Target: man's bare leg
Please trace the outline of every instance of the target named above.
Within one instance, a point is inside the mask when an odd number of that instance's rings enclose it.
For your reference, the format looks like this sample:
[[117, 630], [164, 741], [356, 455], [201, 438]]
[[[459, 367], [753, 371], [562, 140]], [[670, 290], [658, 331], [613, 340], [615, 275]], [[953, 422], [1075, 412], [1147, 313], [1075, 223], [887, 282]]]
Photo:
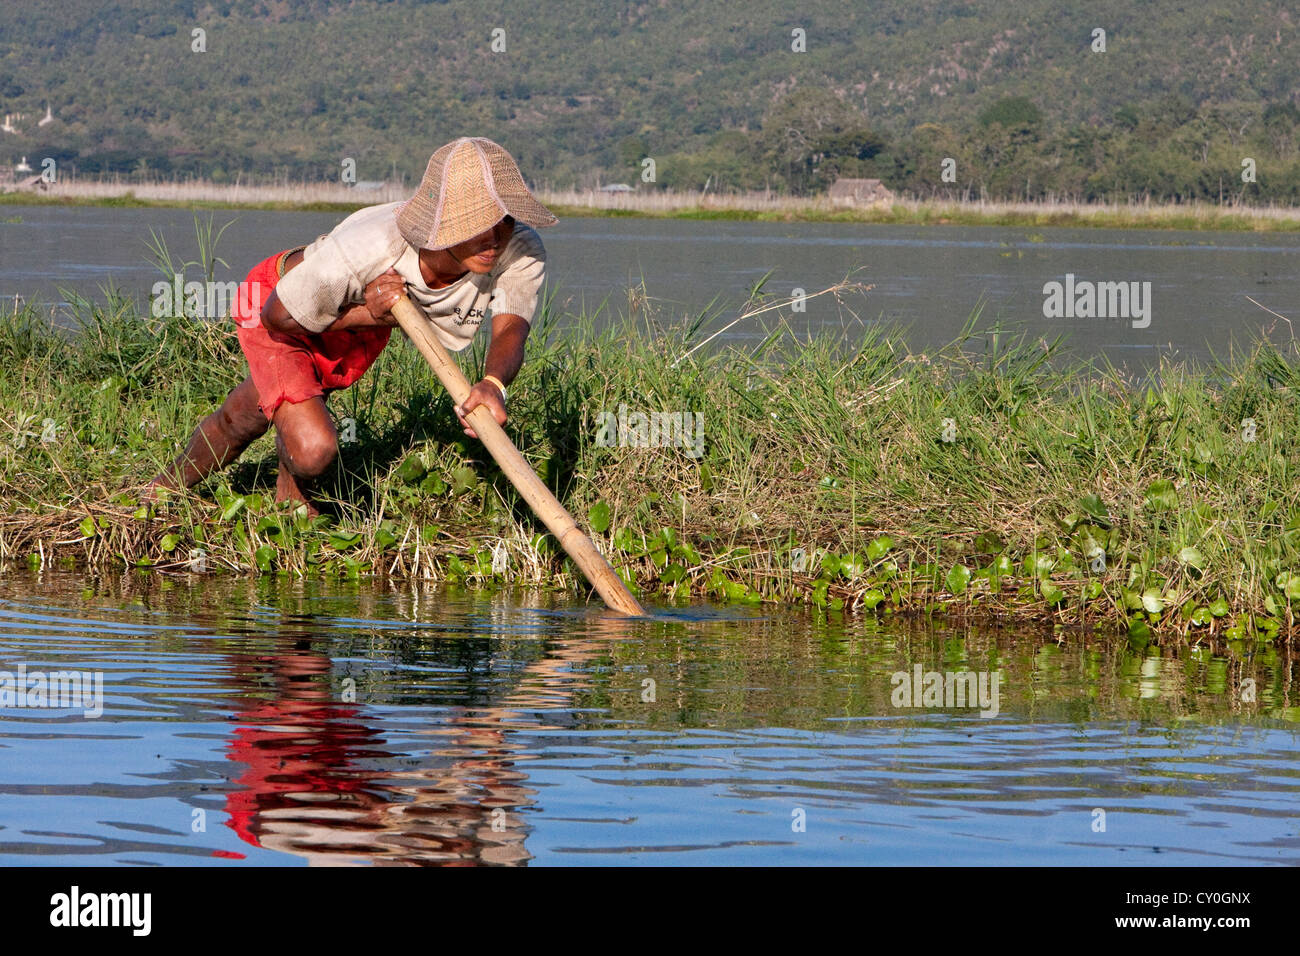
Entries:
[[258, 393], [249, 376], [228, 395], [220, 408], [201, 422], [191, 437], [184, 451], [169, 468], [165, 469], [152, 479], [146, 493], [146, 499], [156, 499], [158, 489], [173, 490], [189, 487], [238, 458], [251, 442], [266, 432], [270, 424], [258, 406]]
[[275, 411], [273, 420], [276, 430], [276, 444], [280, 461], [276, 501], [297, 501], [305, 503], [312, 515], [320, 513], [310, 496], [310, 485], [332, 465], [337, 455], [337, 433], [324, 399], [318, 396], [299, 403], [282, 403]]
[[[199, 424], [183, 452], [173, 464], [152, 479], [144, 497], [155, 501], [158, 490], [188, 488], [237, 459], [252, 441], [264, 434], [271, 425], [258, 406], [258, 394], [250, 377], [233, 390], [219, 409]], [[319, 513], [304, 488], [326, 471], [337, 456], [337, 434], [323, 398], [318, 396], [297, 404], [284, 402], [277, 408], [273, 418], [276, 429], [276, 445], [280, 460], [276, 501], [303, 501], [313, 515]]]

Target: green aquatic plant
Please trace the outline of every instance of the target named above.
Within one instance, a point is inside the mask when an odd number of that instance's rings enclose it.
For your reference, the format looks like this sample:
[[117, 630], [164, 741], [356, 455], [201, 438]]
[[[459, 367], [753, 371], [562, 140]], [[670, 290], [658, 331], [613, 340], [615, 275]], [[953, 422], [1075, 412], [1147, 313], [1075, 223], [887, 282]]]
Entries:
[[[738, 602], [807, 601], [821, 608], [1112, 627], [1136, 640], [1172, 635], [1259, 642], [1293, 633], [1300, 596], [1300, 511], [1296, 348], [1263, 342], [1208, 366], [1165, 363], [1139, 386], [1115, 369], [1072, 362], [1059, 343], [1040, 343], [972, 316], [958, 341], [937, 352], [913, 354], [898, 333], [848, 320], [842, 332], [813, 336], [791, 330], [779, 308], [767, 314], [758, 343], [741, 348], [720, 337], [697, 349], [727, 319], [694, 313], [675, 324], [650, 301], [619, 318], [602, 308], [564, 314], [549, 295], [512, 394], [510, 431], [521, 450], [628, 581], [644, 591]], [[0, 327], [0, 354], [10, 371], [0, 388], [0, 561], [46, 563], [68, 557], [93, 565], [141, 566], [160, 574], [235, 572], [297, 576], [384, 574], [497, 586], [509, 583], [579, 584], [560, 550], [477, 445], [467, 441], [418, 355], [396, 342], [365, 380], [330, 401], [344, 435], [338, 466], [322, 485], [329, 513], [316, 517], [272, 501], [276, 460], [270, 435], [258, 441], [235, 467], [153, 508], [141, 505], [139, 487], [243, 375], [242, 360], [228, 327], [180, 315], [153, 318], [117, 294], [97, 303], [73, 297], [57, 327], [46, 313], [26, 306]], [[621, 403], [637, 409], [699, 412], [705, 425], [702, 454], [676, 444], [646, 448], [598, 441], [597, 416]]]

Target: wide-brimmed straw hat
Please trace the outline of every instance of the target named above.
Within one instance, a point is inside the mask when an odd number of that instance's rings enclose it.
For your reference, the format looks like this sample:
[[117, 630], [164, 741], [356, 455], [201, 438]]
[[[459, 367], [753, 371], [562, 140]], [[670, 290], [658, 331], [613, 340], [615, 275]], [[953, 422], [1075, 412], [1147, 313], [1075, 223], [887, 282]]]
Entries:
[[397, 224], [402, 235], [413, 247], [440, 250], [466, 241], [492, 228], [507, 215], [532, 226], [547, 226], [559, 220], [529, 192], [515, 161], [504, 148], [489, 139], [478, 137], [463, 137], [441, 147], [432, 155], [419, 188], [413, 197], [397, 210]]

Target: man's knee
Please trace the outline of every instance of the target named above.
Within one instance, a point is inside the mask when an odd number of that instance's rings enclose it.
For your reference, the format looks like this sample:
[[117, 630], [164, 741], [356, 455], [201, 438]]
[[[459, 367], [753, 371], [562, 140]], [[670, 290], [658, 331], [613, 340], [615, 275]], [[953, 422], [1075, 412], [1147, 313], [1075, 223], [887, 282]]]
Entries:
[[338, 448], [336, 436], [324, 428], [295, 429], [291, 434], [280, 433], [278, 443], [282, 458], [296, 477], [307, 479], [319, 477], [331, 466], [337, 456]]

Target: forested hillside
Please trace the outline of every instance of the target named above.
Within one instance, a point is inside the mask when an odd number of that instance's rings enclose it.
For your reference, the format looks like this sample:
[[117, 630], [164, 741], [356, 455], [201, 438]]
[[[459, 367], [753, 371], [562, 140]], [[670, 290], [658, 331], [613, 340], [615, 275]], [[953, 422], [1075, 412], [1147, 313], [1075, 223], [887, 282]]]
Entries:
[[[969, 191], [1005, 198], [1053, 193], [1086, 197], [1227, 198], [1300, 201], [1297, 13], [1291, 0], [1218, 0], [946, 2], [939, 0], [824, 0], [735, 2], [552, 0], [540, 4], [337, 0], [173, 0], [169, 2], [64, 0], [58, 4], [0, 4], [0, 112], [12, 116], [0, 136], [0, 164], [51, 157], [76, 174], [202, 175], [221, 182], [243, 177], [337, 178], [350, 157], [360, 180], [418, 176], [432, 147], [458, 134], [488, 135], [510, 147], [531, 179], [558, 187], [622, 181], [644, 188], [765, 188], [798, 193], [820, 191], [837, 175], [879, 176], [895, 189]], [[1243, 161], [1255, 162], [1257, 182], [1242, 183]], [[640, 181], [646, 157], [655, 160], [655, 182]], [[953, 159], [951, 183], [941, 179], [944, 158]], [[1095, 50], [1097, 28], [1105, 29], [1105, 52]]]

